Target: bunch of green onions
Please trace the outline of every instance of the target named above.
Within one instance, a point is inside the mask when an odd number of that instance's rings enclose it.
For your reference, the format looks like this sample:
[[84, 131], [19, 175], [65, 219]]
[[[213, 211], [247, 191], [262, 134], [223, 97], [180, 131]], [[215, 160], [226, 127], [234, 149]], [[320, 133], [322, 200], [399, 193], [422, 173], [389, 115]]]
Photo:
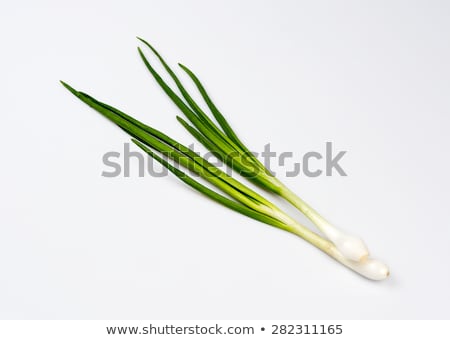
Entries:
[[[137, 49], [148, 70], [167, 95], [183, 113], [189, 122], [178, 116], [177, 120], [184, 126], [191, 135], [201, 143], [219, 159], [241, 175], [268, 192], [276, 194], [288, 201], [312, 221], [324, 236], [319, 235], [295, 220], [274, 204], [244, 184], [212, 164], [187, 147], [158, 130], [135, 119], [120, 110], [99, 101], [87, 94], [76, 90], [64, 82], [61, 82], [72, 94], [117, 125], [131, 136], [133, 142], [151, 157], [160, 163], [186, 184], [215, 201], [242, 214], [275, 227], [285, 230], [299, 236], [344, 265], [365, 277], [374, 280], [382, 280], [389, 276], [389, 271], [386, 265], [370, 257], [367, 248], [361, 239], [343, 232], [332, 225], [276, 178], [249, 150], [238, 137], [211, 99], [196, 75], [184, 65], [178, 64], [193, 81], [212, 114], [218, 125], [205, 113], [189, 94], [179, 79], [157, 51], [145, 40], [138, 38], [159, 60], [176, 85], [182, 98], [172, 90], [152, 66], [140, 48]], [[168, 158], [209, 182], [222, 193], [210, 189], [170, 163]]]

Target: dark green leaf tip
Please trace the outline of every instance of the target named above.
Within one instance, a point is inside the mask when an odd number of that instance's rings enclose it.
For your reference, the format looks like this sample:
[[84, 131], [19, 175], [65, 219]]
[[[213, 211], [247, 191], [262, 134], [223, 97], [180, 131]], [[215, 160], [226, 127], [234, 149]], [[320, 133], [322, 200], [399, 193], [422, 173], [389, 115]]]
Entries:
[[68, 90], [74, 95], [77, 97], [80, 97], [80, 93], [68, 84], [61, 80], [60, 79], [60, 83]]
[[145, 41], [143, 38], [136, 36], [137, 39], [142, 42], [146, 42]]
[[139, 40], [147, 46], [159, 57], [160, 57], [159, 54], [153, 46], [145, 40], [139, 37], [137, 37], [138, 39]]
[[77, 91], [72, 87], [68, 84], [61, 80], [60, 79], [60, 83], [67, 89], [71, 92], [75, 94], [76, 93], [78, 93], [78, 91]]
[[178, 63], [178, 66], [182, 69], [187, 73], [192, 76], [194, 76], [192, 71], [186, 66], [181, 63]]
[[136, 145], [143, 149], [145, 148], [145, 145], [140, 142], [134, 138], [131, 138], [131, 141]]

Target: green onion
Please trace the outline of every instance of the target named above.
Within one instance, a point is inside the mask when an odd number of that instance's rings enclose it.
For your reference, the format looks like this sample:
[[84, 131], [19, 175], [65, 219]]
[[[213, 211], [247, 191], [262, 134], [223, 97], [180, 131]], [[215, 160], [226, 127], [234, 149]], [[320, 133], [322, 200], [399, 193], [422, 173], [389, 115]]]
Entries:
[[[237, 212], [264, 223], [292, 233], [301, 237], [339, 262], [369, 279], [378, 280], [384, 279], [388, 274], [388, 269], [380, 262], [370, 259], [363, 262], [350, 261], [336, 247], [332, 242], [313, 232], [290, 217], [278, 207], [253, 190], [227, 174], [204, 159], [182, 144], [171, 138], [162, 132], [137, 120], [123, 112], [111, 106], [99, 101], [87, 94], [76, 90], [66, 83], [61, 82], [63, 86], [79, 99], [111, 121], [131, 136], [133, 142], [151, 157], [160, 163], [186, 184], [211, 199]], [[169, 163], [164, 157], [168, 157], [178, 164], [195, 173], [213, 185], [221, 194], [205, 186], [184, 172]], [[233, 142], [235, 147], [237, 143]]]
[[280, 196], [289, 202], [299, 210], [316, 225], [319, 230], [334, 244], [344, 257], [350, 260], [359, 262], [367, 259], [369, 255], [367, 247], [361, 239], [341, 231], [330, 223], [315, 210], [270, 173], [259, 160], [255, 157], [238, 137], [225, 118], [213, 102], [197, 76], [188, 68], [182, 64], [178, 64], [194, 83], [219, 126], [214, 123], [192, 98], [184, 87], [179, 79], [157, 51], [145, 40], [137, 38], [142, 42], [155, 54], [175, 83], [185, 101], [180, 98], [165, 82], [152, 66], [140, 48], [139, 53], [146, 66], [157, 82], [193, 125], [189, 125], [184, 119], [178, 118], [179, 122], [186, 128], [189, 133], [220, 159], [244, 176], [264, 189]]

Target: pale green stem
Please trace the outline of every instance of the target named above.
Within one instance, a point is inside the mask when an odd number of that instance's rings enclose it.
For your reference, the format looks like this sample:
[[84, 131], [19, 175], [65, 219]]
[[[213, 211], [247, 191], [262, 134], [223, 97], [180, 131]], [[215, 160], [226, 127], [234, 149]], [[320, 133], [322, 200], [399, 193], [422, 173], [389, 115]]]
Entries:
[[279, 195], [289, 202], [299, 210], [316, 225], [319, 230], [335, 245], [341, 254], [346, 258], [355, 261], [362, 261], [368, 258], [369, 253], [366, 245], [360, 238], [347, 234], [331, 224], [316, 211], [312, 207], [299, 197], [282, 183], [274, 177], [269, 177], [272, 183], [279, 188]]
[[315, 210], [306, 202], [299, 197], [292, 191], [279, 181], [277, 180], [282, 186], [282, 190], [281, 195], [284, 198], [299, 210], [309, 219], [316, 225], [319, 230], [329, 237], [334, 237], [338, 235], [334, 226], [333, 226]]

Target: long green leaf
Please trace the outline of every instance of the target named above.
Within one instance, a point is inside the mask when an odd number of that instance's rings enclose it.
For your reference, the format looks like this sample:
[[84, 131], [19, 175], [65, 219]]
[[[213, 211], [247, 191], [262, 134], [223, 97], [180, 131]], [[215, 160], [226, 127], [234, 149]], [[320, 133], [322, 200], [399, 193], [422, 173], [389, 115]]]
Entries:
[[192, 98], [184, 87], [179, 79], [173, 71], [165, 61], [156, 49], [149, 43], [143, 39], [139, 37], [136, 38], [144, 43], [155, 55], [159, 60], [168, 73], [174, 81], [176, 85], [180, 91], [182, 95], [193, 110], [206, 125], [222, 138], [231, 144], [233, 142], [225, 135], [223, 133], [209, 118]]
[[[77, 91], [66, 83], [61, 82], [68, 90], [78, 98], [116, 124], [132, 136], [149, 146], [173, 159], [178, 163], [196, 173], [220, 189], [241, 202], [252, 207], [257, 208], [262, 204], [269, 207], [273, 207], [273, 204], [257, 193], [230, 176], [207, 161], [182, 144], [177, 142], [161, 132], [146, 125], [140, 122], [111, 106], [100, 102], [94, 98], [82, 92]], [[154, 137], [153, 133], [162, 138], [162, 140]], [[180, 152], [181, 149], [186, 153]]]
[[187, 67], [180, 63], [178, 65], [183, 69], [192, 80], [196, 86], [215, 118], [226, 134], [234, 143], [238, 145], [241, 150], [243, 150], [243, 153], [253, 160], [258, 167], [264, 170], [266, 174], [271, 175], [270, 171], [260, 162], [246, 146], [238, 137], [227, 121], [223, 115], [218, 109], [211, 99], [204, 87], [196, 75]]
[[233, 147], [223, 139], [212, 131], [183, 101], [179, 96], [175, 94], [171, 88], [167, 85], [161, 77], [151, 65], [140, 48], [138, 48], [139, 53], [144, 63], [154, 78], [157, 82], [170, 98], [186, 116], [196, 127], [200, 132], [206, 136], [219, 148], [225, 152], [228, 153], [235, 151]]

